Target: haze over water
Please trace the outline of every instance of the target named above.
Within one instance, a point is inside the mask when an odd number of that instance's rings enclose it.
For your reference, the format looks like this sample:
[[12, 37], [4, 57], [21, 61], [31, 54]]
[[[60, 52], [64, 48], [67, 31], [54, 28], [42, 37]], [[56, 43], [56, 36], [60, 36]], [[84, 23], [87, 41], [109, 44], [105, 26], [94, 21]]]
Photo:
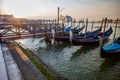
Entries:
[[33, 19], [44, 18], [57, 18], [57, 7], [59, 6], [61, 10], [60, 9], [60, 14], [65, 15], [69, 15], [75, 18], [81, 19], [82, 18], [87, 18], [94, 20], [98, 19], [101, 20], [101, 18], [107, 17], [110, 18], [115, 19], [120, 17], [120, 7], [119, 3], [120, 5], [120, 0], [0, 0], [0, 7], [1, 13], [4, 12], [9, 13], [7, 14], [12, 14], [16, 17], [25, 17], [29, 18], [28, 17]]

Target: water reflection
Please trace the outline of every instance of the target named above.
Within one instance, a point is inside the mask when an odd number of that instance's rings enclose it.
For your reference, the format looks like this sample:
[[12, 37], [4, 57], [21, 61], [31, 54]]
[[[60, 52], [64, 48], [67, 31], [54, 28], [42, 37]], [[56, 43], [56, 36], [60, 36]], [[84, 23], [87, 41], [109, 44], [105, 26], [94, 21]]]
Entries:
[[[21, 39], [20, 41], [25, 44], [24, 45], [35, 53], [43, 62], [49, 66], [54, 70], [56, 71], [64, 77], [66, 77], [70, 80], [120, 80], [120, 58], [110, 58], [104, 59], [100, 57], [99, 50], [99, 45], [91, 46], [75, 46], [68, 44], [46, 44], [45, 40], [40, 38], [33, 38], [35, 39], [30, 38], [28, 39]], [[112, 42], [113, 36], [113, 34], [112, 34], [109, 39], [107, 43], [106, 41], [104, 45], [107, 45]], [[117, 31], [116, 37], [120, 36], [120, 27]]]
[[100, 67], [100, 71], [99, 69], [100, 72], [110, 68], [114, 66], [115, 64], [116, 66], [116, 63], [120, 61], [120, 57], [118, 56], [113, 56], [115, 57], [110, 57], [105, 59], [105, 60]]
[[97, 73], [96, 74], [96, 79], [99, 80], [120, 80], [120, 57], [118, 56], [116, 57], [112, 57], [106, 58], [102, 64], [101, 64]]
[[99, 47], [99, 45], [83, 45], [85, 46], [80, 46], [82, 47], [73, 53], [72, 54], [71, 59], [73, 59], [81, 55], [82, 54], [86, 54], [91, 50], [95, 49]]
[[[46, 45], [46, 49], [45, 47], [44, 50], [48, 51], [52, 51], [51, 50], [55, 52], [57, 51], [60, 52], [66, 47], [70, 47], [70, 45], [66, 44], [58, 44], [60, 43], [56, 44], [47, 44], [46, 42], [47, 47]], [[44, 49], [42, 48], [38, 47], [38, 51], [39, 50]]]

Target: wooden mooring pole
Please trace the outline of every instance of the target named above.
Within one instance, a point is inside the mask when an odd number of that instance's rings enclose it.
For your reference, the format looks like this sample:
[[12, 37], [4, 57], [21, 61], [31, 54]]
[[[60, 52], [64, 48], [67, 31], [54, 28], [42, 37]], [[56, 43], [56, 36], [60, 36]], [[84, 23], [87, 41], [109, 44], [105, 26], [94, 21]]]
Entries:
[[87, 36], [87, 32], [88, 22], [88, 18], [86, 19], [86, 23], [85, 34], [85, 39]]
[[80, 21], [79, 19], [78, 23], [79, 29], [80, 27], [81, 19]]
[[62, 18], [62, 36], [64, 36], [64, 20]]
[[57, 17], [58, 17], [57, 19], [58, 23], [57, 21], [57, 28], [59, 25], [59, 17], [60, 7], [58, 7], [57, 12]]
[[104, 20], [104, 18], [102, 18], [101, 26], [100, 26], [102, 30], [102, 28]]
[[50, 34], [48, 34], [47, 30], [48, 32], [48, 26], [46, 22], [45, 23], [45, 19], [44, 21], [45, 33], [46, 38], [45, 41], [50, 44], [51, 44], [51, 38]]
[[94, 21], [92, 21], [92, 23], [91, 32], [93, 29]]
[[45, 24], [45, 20], [43, 20], [43, 25], [45, 28], [44, 27], [45, 31], [46, 43], [48, 41], [47, 30], [47, 26]]
[[82, 21], [82, 26], [85, 26], [84, 22], [84, 18]]
[[115, 25], [115, 29], [113, 39], [114, 41], [116, 34], [117, 24], [119, 19], [117, 18]]
[[53, 22], [53, 24], [55, 28], [55, 33], [57, 31], [57, 27], [60, 25], [56, 26], [56, 19], [54, 19]]
[[71, 18], [71, 28], [73, 26], [73, 22]]
[[106, 26], [108, 29], [109, 24], [109, 20], [107, 20]]
[[2, 37], [1, 39], [2, 35], [0, 32], [0, 42], [2, 42]]
[[104, 34], [106, 26], [107, 18], [106, 16], [105, 21], [103, 31], [103, 35], [102, 36], [104, 40]]

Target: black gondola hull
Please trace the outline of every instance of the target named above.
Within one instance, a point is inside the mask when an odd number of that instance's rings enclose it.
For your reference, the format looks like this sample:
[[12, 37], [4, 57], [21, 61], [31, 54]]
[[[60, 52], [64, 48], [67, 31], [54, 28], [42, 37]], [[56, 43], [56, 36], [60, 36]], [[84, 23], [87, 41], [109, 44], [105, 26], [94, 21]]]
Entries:
[[88, 40], [84, 41], [85, 40], [79, 40], [73, 39], [72, 42], [72, 44], [76, 46], [81, 45], [99, 45], [99, 40], [98, 39], [94, 40], [95, 39], [91, 40], [86, 41]]
[[101, 47], [100, 52], [101, 57], [104, 58], [115, 56], [120, 56], [120, 50], [109, 51], [105, 50]]

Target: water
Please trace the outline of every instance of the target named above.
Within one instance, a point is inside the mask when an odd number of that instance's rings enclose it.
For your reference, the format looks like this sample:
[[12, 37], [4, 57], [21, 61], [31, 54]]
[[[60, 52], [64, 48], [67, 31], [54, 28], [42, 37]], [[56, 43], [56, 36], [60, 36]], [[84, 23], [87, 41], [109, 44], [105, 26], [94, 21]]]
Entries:
[[[48, 45], [45, 43], [44, 38], [29, 38], [25, 39], [16, 40], [19, 42], [19, 41], [23, 44], [28, 48], [32, 50], [34, 53], [36, 55], [46, 64], [52, 68], [52, 69], [60, 74], [64, 77], [68, 78], [70, 80], [120, 80], [120, 57], [115, 57], [104, 59], [100, 57], [99, 48], [99, 46], [75, 46], [67, 44]], [[110, 40], [103, 45], [106, 45], [111, 42], [112, 42], [113, 36], [113, 34], [112, 34], [109, 39]], [[117, 31], [116, 37], [120, 36], [120, 28], [118, 28]], [[111, 24], [112, 26], [114, 25], [112, 24]], [[88, 30], [90, 30], [89, 27]], [[95, 27], [94, 29], [96, 29]]]

